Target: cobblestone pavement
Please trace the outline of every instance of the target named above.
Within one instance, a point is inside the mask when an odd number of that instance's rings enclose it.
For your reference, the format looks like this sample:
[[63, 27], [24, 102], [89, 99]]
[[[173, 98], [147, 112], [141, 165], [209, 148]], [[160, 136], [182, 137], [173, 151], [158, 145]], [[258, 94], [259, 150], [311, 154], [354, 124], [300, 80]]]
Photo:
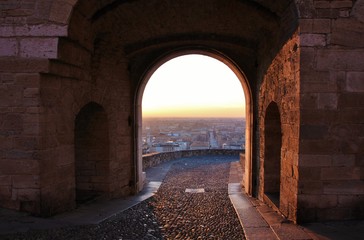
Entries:
[[230, 162], [237, 161], [239, 157], [225, 156], [207, 156], [182, 159], [177, 161], [172, 166], [155, 196], [97, 225], [91, 225], [22, 233], [0, 236], [0, 239], [122, 239], [194, 239], [244, 239], [243, 230], [228, 196], [228, 185]]

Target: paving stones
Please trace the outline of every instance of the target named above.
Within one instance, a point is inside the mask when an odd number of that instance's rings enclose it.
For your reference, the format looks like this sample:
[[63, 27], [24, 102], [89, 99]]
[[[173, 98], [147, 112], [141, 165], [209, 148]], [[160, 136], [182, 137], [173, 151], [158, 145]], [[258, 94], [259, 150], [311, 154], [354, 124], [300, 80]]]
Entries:
[[[128, 239], [132, 240], [177, 239], [244, 239], [243, 230], [228, 195], [228, 185], [230, 165], [230, 161], [237, 161], [236, 157], [228, 156], [221, 156], [213, 157], [206, 157], [188, 158], [177, 161], [170, 169], [155, 196], [99, 224], [48, 230], [27, 232], [10, 235], [0, 236], [0, 239], [28, 239], [32, 240], [53, 239]], [[186, 189], [205, 189], [197, 193], [186, 192]]]
[[[162, 233], [165, 239], [244, 239], [243, 231], [234, 209], [231, 204], [228, 194], [228, 182], [231, 158], [223, 157], [213, 158], [196, 158], [180, 162], [172, 166], [155, 197], [155, 214], [163, 226]], [[196, 193], [186, 192], [185, 189], [201, 189], [203, 188], [205, 192], [199, 191]]]

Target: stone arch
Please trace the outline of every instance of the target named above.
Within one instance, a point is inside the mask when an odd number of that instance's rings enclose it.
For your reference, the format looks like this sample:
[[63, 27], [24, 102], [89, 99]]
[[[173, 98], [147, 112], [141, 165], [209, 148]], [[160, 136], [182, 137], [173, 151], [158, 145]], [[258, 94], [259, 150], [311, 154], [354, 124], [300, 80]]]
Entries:
[[281, 158], [282, 136], [282, 132], [280, 112], [278, 106], [276, 102], [271, 102], [267, 107], [265, 116], [264, 121], [264, 155], [263, 165], [264, 171], [264, 194], [265, 200], [274, 206], [279, 208], [280, 197], [281, 175]]
[[[258, 187], [259, 155], [259, 134], [253, 139], [253, 131], [260, 131], [253, 123], [253, 111], [255, 124], [258, 120], [258, 106], [259, 98], [257, 90], [271, 61], [287, 39], [297, 30], [298, 22], [296, 6], [293, 0], [283, 0], [278, 3], [267, 1], [228, 1], [214, 0], [209, 8], [204, 9], [204, 1], [174, 1], [172, 5], [166, 5], [164, 0], [140, 1], [81, 0], [75, 1], [55, 0], [52, 6], [53, 22], [68, 26], [67, 36], [59, 38], [57, 59], [52, 59], [49, 77], [55, 81], [44, 81], [41, 88], [49, 90], [49, 96], [60, 95], [57, 103], [49, 112], [58, 112], [61, 107], [69, 115], [69, 108], [59, 105], [65, 89], [73, 95], [75, 100], [72, 107], [73, 113], [81, 106], [77, 96], [87, 92], [89, 102], [95, 99], [107, 109], [110, 117], [110, 124], [115, 131], [110, 132], [110, 156], [113, 166], [111, 170], [113, 186], [110, 191], [115, 197], [127, 195], [141, 187], [141, 164], [137, 162], [140, 157], [137, 149], [138, 109], [138, 101], [140, 81], [158, 65], [181, 52], [191, 52], [211, 55], [228, 64], [232, 70], [244, 75], [246, 87], [245, 92], [250, 94], [250, 98], [246, 98], [248, 117], [246, 134], [252, 136], [246, 142], [246, 148], [245, 177], [245, 190], [254, 196]], [[145, 3], [151, 5], [146, 13], [142, 7]], [[245, 25], [256, 26], [249, 28], [240, 27]], [[166, 11], [170, 6], [175, 11]], [[56, 91], [54, 85], [62, 89]], [[49, 114], [50, 123], [53, 116]], [[259, 32], [254, 29], [263, 28]], [[196, 24], [190, 25], [191, 20]]]
[[80, 111], [76, 117], [75, 122], [75, 176], [76, 202], [80, 203], [84, 202], [101, 194], [109, 191], [109, 163], [109, 128], [107, 115], [103, 107], [97, 103], [91, 102], [84, 106]]
[[136, 98], [136, 107], [135, 111], [137, 124], [136, 123], [137, 147], [137, 162], [138, 174], [140, 189], [143, 183], [142, 162], [142, 99], [145, 88], [150, 78], [157, 69], [165, 63], [177, 57], [192, 54], [206, 55], [218, 60], [228, 66], [235, 74], [240, 81], [244, 92], [245, 100], [246, 129], [245, 130], [245, 159], [242, 159], [242, 163], [245, 164], [245, 168], [247, 168], [244, 181], [247, 191], [251, 191], [251, 173], [252, 151], [253, 131], [252, 127], [253, 123], [253, 102], [251, 90], [248, 80], [244, 73], [232, 60], [220, 53], [214, 51], [212, 50], [193, 49], [189, 50], [178, 50], [161, 57], [149, 68], [144, 76], [143, 76], [137, 91]]

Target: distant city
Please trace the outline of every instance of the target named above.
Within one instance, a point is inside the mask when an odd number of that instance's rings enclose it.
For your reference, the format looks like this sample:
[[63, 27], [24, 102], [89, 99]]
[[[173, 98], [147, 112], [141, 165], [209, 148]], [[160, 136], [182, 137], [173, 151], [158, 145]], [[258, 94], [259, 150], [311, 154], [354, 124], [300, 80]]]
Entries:
[[143, 154], [146, 154], [156, 152], [165, 152], [185, 150], [208, 149], [232, 149], [241, 150], [245, 149], [245, 119], [231, 118], [206, 118], [202, 119], [194, 118], [143, 118], [143, 130], [142, 134], [143, 140]]

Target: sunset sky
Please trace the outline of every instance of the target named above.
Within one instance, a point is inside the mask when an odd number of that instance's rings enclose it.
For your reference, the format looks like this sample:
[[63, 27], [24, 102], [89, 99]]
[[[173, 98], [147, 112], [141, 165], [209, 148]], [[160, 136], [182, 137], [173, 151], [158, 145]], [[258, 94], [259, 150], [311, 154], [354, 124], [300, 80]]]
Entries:
[[143, 110], [143, 117], [222, 117], [241, 118], [245, 116], [245, 101], [243, 89], [239, 80], [233, 72], [223, 63], [213, 58], [201, 55], [187, 55], [175, 58], [165, 63], [159, 68], [154, 73], [147, 84], [143, 96], [142, 108]]

